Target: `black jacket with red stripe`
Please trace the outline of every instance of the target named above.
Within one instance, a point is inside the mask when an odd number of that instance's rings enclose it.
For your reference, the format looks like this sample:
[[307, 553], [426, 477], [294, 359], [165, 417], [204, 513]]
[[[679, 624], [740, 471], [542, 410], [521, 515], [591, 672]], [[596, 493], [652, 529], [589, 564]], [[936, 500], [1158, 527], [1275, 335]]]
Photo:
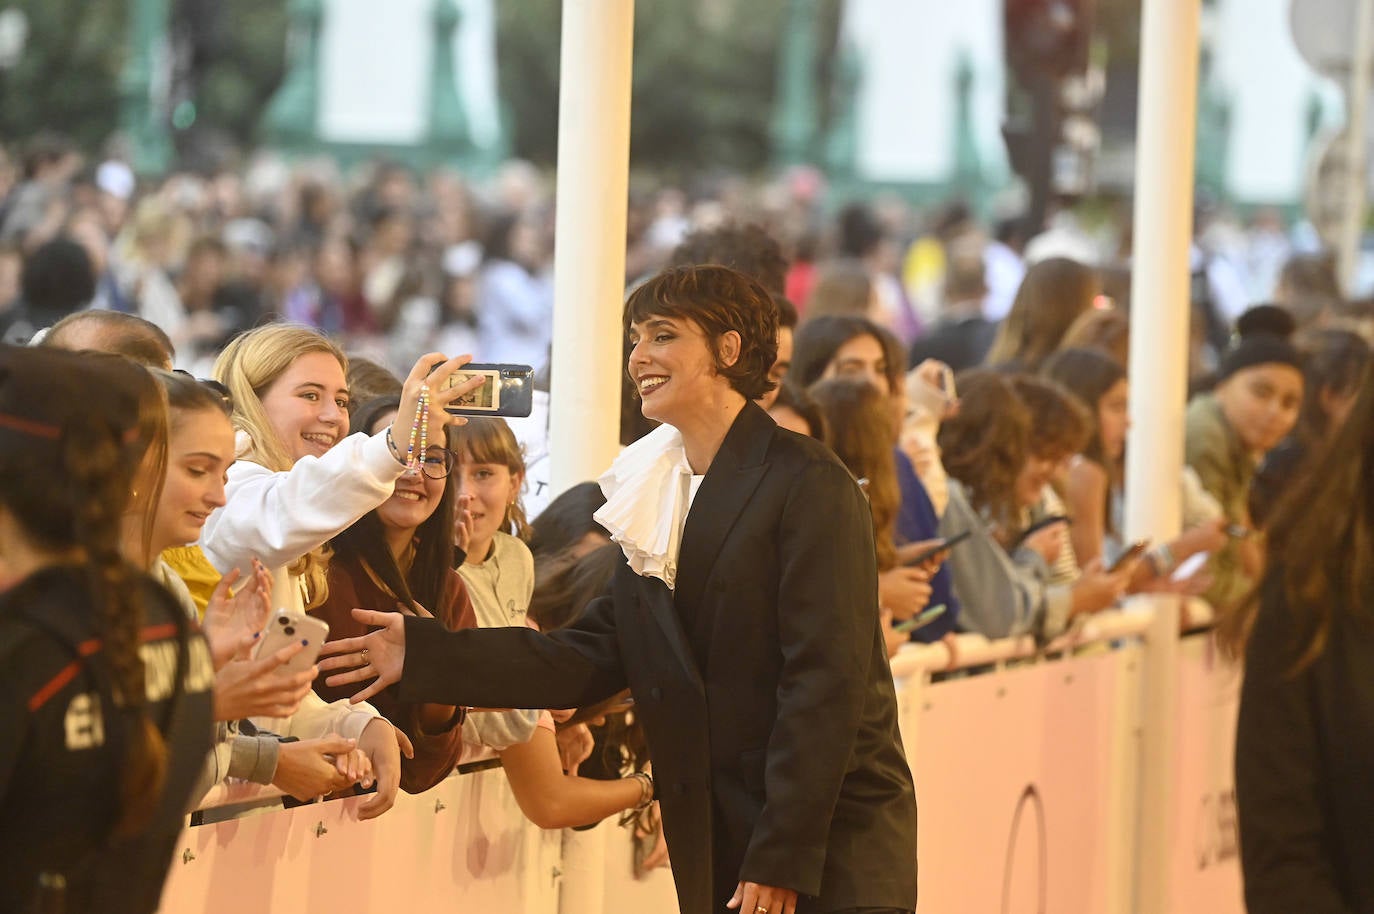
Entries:
[[140, 576], [145, 612], [141, 652], [146, 670], [148, 713], [167, 743], [167, 777], [150, 824], [140, 836], [117, 842], [110, 836], [118, 811], [119, 774], [132, 716], [115, 706], [110, 668], [95, 626], [95, 581], [83, 566], [67, 565], [38, 571], [0, 596], [0, 861], [0, 908], [6, 911], [30, 911], [42, 873], [61, 874], [66, 882], [65, 910], [117, 914], [155, 911], [193, 783], [212, 744], [211, 700], [212, 664], [205, 642], [171, 596], [150, 578]]

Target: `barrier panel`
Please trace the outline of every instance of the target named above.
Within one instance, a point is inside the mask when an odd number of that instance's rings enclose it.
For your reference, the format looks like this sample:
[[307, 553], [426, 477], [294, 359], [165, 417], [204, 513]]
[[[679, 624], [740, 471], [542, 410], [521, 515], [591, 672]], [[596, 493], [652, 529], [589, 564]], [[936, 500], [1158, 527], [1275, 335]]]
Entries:
[[[1029, 638], [992, 642], [968, 634], [957, 639], [961, 666], [991, 667], [931, 682], [931, 672], [950, 663], [944, 645], [912, 646], [893, 659], [902, 735], [918, 792], [920, 907], [922, 914], [1076, 914], [1242, 914], [1231, 761], [1239, 674], [1217, 657], [1206, 634], [1174, 640], [1154, 655], [1176, 686], [1168, 741], [1174, 747], [1163, 808], [1144, 809], [1140, 760], [1149, 759], [1146, 672], [1152, 662], [1148, 611], [1105, 613], [1040, 657]], [[587, 832], [544, 832], [523, 818], [501, 770], [456, 775], [421, 796], [401, 795], [392, 811], [371, 822], [356, 822], [357, 799], [257, 810], [245, 817], [187, 828], [180, 841], [161, 909], [168, 914], [319, 911], [386, 912], [422, 905], [507, 914], [608, 914], [630, 910], [675, 913], [672, 874], [665, 868], [635, 879], [630, 831], [608, 821]], [[1146, 835], [1167, 836], [1170, 855], [1164, 908], [1142, 904], [1140, 847]], [[218, 790], [208, 805], [240, 802], [253, 792], [241, 787]]]
[[1241, 677], [1237, 668], [1220, 658], [1210, 637], [1197, 635], [1183, 639], [1180, 647], [1174, 771], [1174, 800], [1170, 822], [1173, 852], [1170, 874], [1170, 910], [1177, 912], [1204, 912], [1220, 914], [1244, 914], [1234, 784], [1234, 749]]

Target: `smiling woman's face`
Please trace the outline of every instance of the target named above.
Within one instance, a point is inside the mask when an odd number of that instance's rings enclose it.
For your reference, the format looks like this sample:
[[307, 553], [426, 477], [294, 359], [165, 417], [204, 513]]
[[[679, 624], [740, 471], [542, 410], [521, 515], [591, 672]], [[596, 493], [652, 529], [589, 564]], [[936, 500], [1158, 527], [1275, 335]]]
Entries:
[[641, 396], [643, 416], [680, 428], [683, 417], [714, 399], [722, 385], [728, 387], [728, 382], [717, 373], [715, 359], [702, 328], [689, 319], [660, 317], [651, 315], [646, 320], [631, 325], [629, 333], [632, 348], [626, 368]]
[[335, 357], [325, 352], [311, 352], [300, 356], [264, 392], [261, 402], [274, 431], [293, 462], [305, 456], [322, 456], [349, 432], [348, 391], [343, 367]]

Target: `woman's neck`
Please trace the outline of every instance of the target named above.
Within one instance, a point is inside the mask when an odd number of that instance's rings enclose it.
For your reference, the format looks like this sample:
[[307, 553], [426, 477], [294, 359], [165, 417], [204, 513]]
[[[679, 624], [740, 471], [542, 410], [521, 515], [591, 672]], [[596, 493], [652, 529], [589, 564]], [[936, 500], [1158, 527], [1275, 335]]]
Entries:
[[471, 542], [463, 564], [480, 565], [486, 562], [491, 556], [494, 546], [495, 536], [483, 542]]
[[409, 572], [409, 567], [413, 559], [413, 544], [417, 527], [399, 528], [383, 525], [383, 534], [388, 547], [399, 569], [404, 573]]
[[735, 420], [746, 405], [745, 399], [731, 388], [728, 392], [706, 403], [680, 424], [673, 423], [682, 436], [687, 460], [694, 474], [701, 475], [707, 472]]

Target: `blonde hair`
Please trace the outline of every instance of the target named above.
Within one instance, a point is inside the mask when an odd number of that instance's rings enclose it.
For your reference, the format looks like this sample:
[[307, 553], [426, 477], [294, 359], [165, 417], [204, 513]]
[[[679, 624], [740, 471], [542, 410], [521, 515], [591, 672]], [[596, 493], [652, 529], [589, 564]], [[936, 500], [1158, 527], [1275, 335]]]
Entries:
[[[520, 475], [522, 482], [526, 471], [525, 459], [520, 445], [509, 425], [502, 418], [470, 418], [464, 426], [450, 428], [449, 432], [453, 450], [460, 461], [481, 464], [504, 465], [513, 476]], [[517, 487], [515, 499], [508, 507], [501, 529], [523, 540], [529, 539], [529, 524], [520, 493], [521, 487]]]
[[[233, 403], [232, 422], [236, 430], [244, 432], [249, 438], [249, 448], [236, 456], [259, 464], [274, 472], [290, 471], [294, 463], [285, 443], [279, 439], [262, 404], [262, 395], [301, 356], [313, 353], [325, 353], [335, 357], [346, 376], [347, 359], [343, 352], [321, 332], [302, 324], [275, 323], [253, 329], [233, 339], [219, 355], [213, 367], [213, 377], [229, 389]], [[287, 571], [306, 580], [308, 594], [307, 609], [321, 605], [327, 597], [327, 571], [330, 552], [327, 546], [320, 546], [289, 565]]]

